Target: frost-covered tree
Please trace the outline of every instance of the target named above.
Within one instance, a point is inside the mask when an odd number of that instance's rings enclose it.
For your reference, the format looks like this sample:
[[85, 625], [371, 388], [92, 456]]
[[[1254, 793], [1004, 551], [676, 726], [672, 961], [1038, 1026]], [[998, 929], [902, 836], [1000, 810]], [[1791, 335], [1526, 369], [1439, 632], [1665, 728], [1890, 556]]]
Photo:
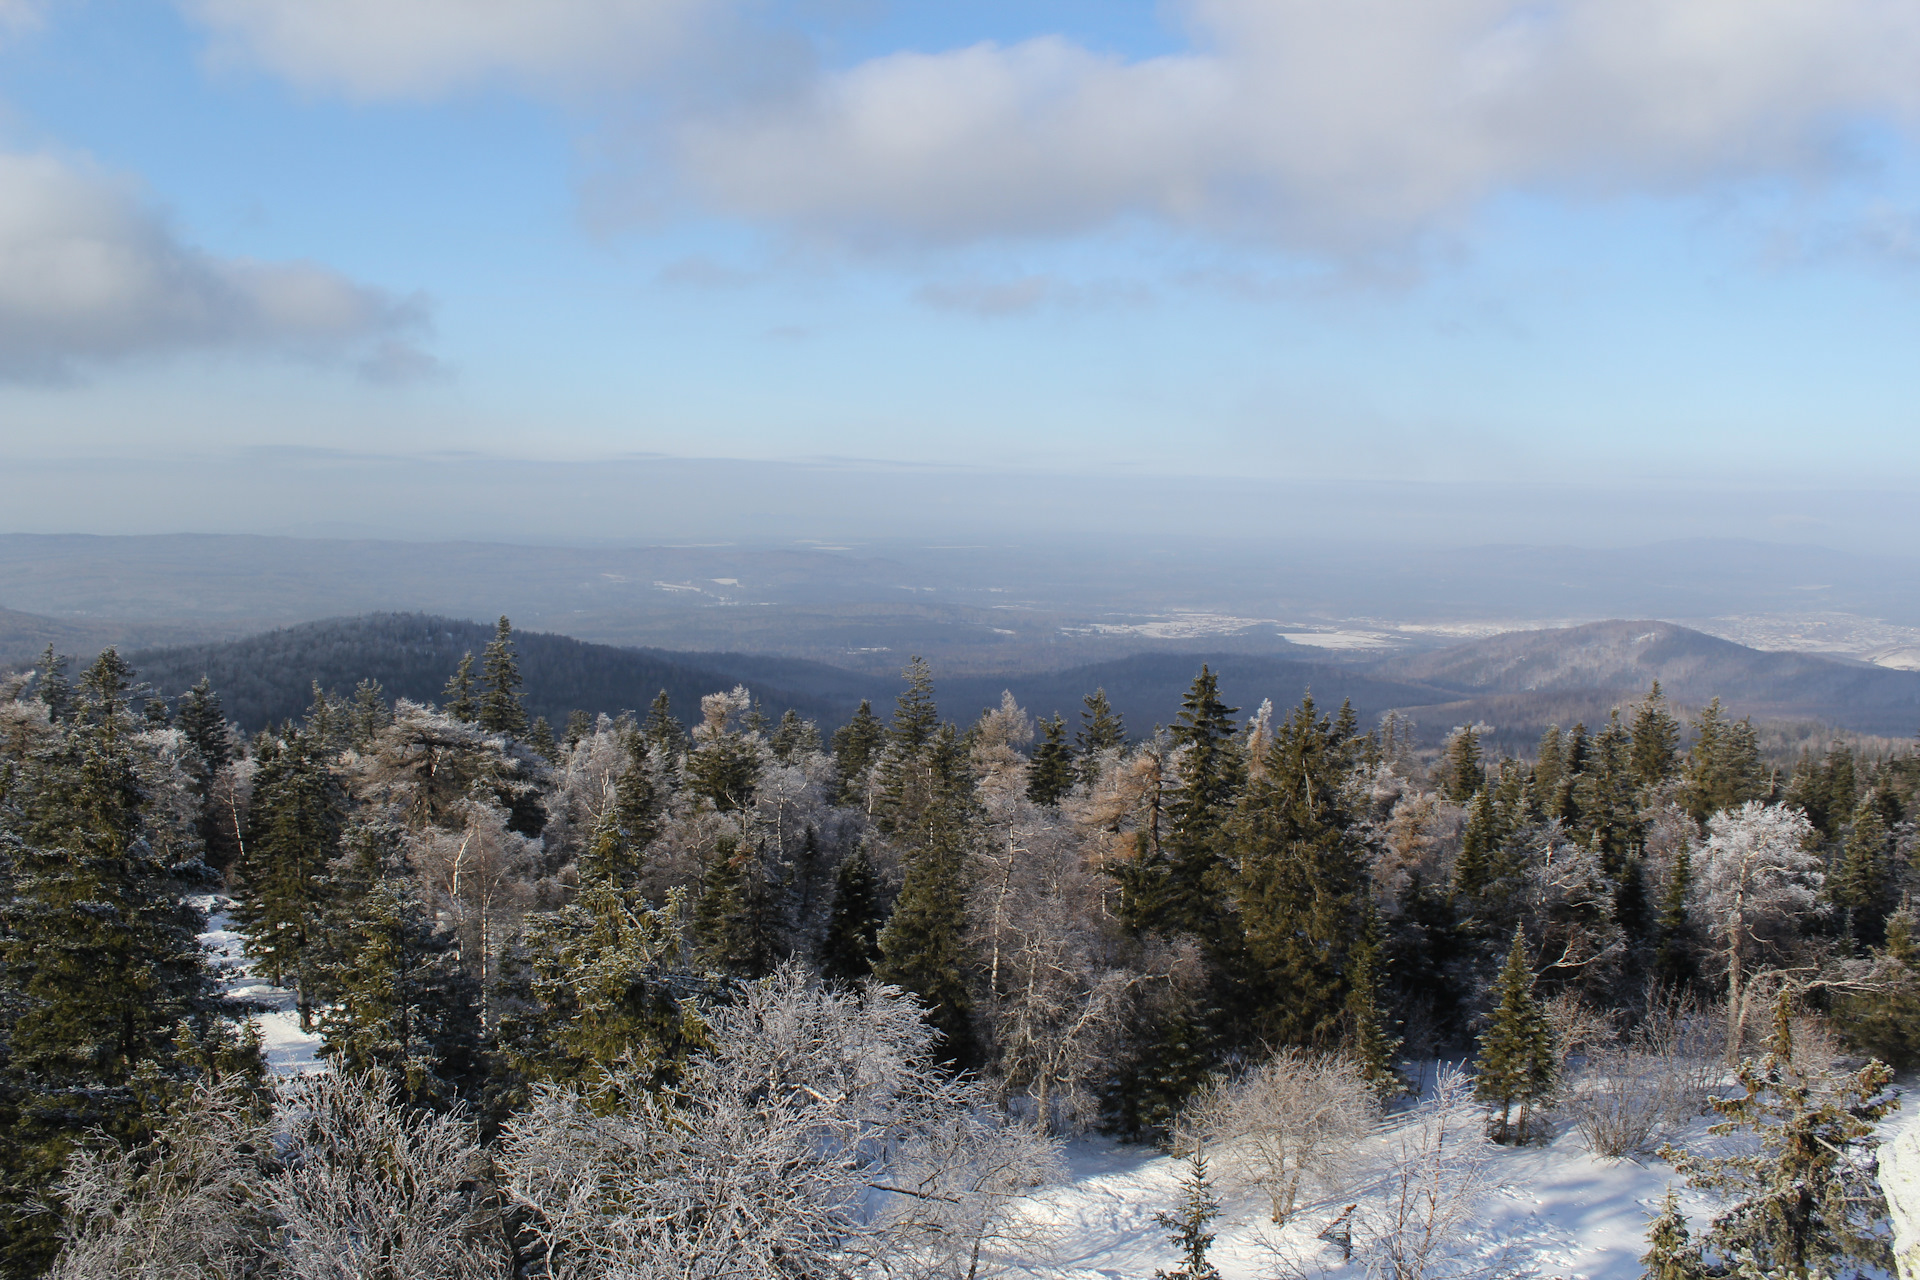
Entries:
[[1731, 1062], [1743, 1051], [1748, 1014], [1750, 969], [1772, 940], [1772, 932], [1817, 909], [1823, 877], [1820, 859], [1808, 849], [1814, 830], [1803, 812], [1784, 806], [1769, 806], [1750, 800], [1735, 809], [1715, 813], [1708, 823], [1708, 838], [1695, 865], [1697, 893], [1708, 932], [1716, 943], [1727, 973], [1729, 1030], [1727, 1051]]
[[1216, 1152], [1221, 1176], [1226, 1185], [1256, 1189], [1267, 1198], [1273, 1224], [1284, 1224], [1292, 1217], [1304, 1191], [1313, 1186], [1331, 1194], [1343, 1184], [1375, 1114], [1372, 1094], [1356, 1063], [1344, 1056], [1285, 1049], [1215, 1085], [1191, 1104], [1188, 1122], [1206, 1148]]
[[1179, 1261], [1172, 1270], [1155, 1270], [1155, 1280], [1219, 1280], [1219, 1273], [1207, 1257], [1216, 1236], [1206, 1228], [1223, 1212], [1210, 1175], [1203, 1146], [1197, 1145], [1187, 1159], [1187, 1167], [1180, 1184], [1180, 1199], [1174, 1211], [1156, 1213], [1156, 1222], [1169, 1230], [1169, 1241], [1179, 1254]]
[[477, 708], [477, 719], [481, 728], [491, 733], [522, 735], [527, 731], [528, 719], [520, 695], [522, 680], [513, 646], [510, 620], [504, 614], [498, 621], [495, 635], [483, 651], [482, 672], [485, 687]]

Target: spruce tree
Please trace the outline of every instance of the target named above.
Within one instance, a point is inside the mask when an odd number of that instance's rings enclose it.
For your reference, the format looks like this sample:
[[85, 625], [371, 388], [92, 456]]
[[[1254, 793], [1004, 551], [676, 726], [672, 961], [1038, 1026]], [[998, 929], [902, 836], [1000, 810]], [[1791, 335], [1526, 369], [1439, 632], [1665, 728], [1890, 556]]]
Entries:
[[551, 727], [544, 716], [535, 718], [527, 734], [527, 745], [537, 755], [551, 764], [559, 763], [559, 747]]
[[1843, 935], [1859, 948], [1877, 945], [1884, 939], [1884, 920], [1892, 902], [1895, 876], [1889, 855], [1891, 836], [1872, 795], [1867, 797], [1854, 809], [1839, 865], [1829, 884], [1834, 903], [1841, 908]]
[[1639, 786], [1633, 766], [1631, 740], [1616, 711], [1611, 714], [1607, 726], [1593, 739], [1591, 754], [1577, 786], [1578, 819], [1575, 838], [1599, 855], [1603, 872], [1611, 879], [1619, 881], [1641, 838], [1637, 792]]
[[973, 780], [962, 743], [951, 725], [942, 725], [930, 735], [915, 772], [925, 772], [926, 792], [889, 810], [887, 833], [903, 851], [906, 875], [891, 916], [877, 943], [882, 956], [875, 975], [916, 995], [929, 1006], [929, 1021], [942, 1035], [944, 1057], [962, 1066], [976, 1065], [979, 1053], [972, 1026], [973, 1004], [971, 976], [976, 960], [968, 940], [967, 899], [972, 886], [970, 855], [978, 823], [972, 800]]
[[238, 895], [233, 915], [246, 939], [247, 952], [273, 985], [294, 989], [303, 1028], [310, 1027], [320, 976], [314, 969], [314, 950], [329, 902], [328, 867], [340, 855], [347, 800], [314, 735], [297, 731], [261, 758], [243, 854], [236, 866]]
[[458, 963], [458, 940], [452, 932], [437, 930], [433, 917], [406, 882], [381, 879], [355, 904], [350, 915], [349, 935], [354, 944], [328, 975], [333, 1001], [320, 1020], [324, 1052], [340, 1070], [355, 1074], [375, 1072], [390, 1078], [406, 1100], [415, 1105], [449, 1105], [458, 1100], [476, 1101], [481, 1074], [481, 1032], [477, 991]]
[[581, 741], [594, 733], [594, 719], [585, 711], [577, 708], [569, 712], [566, 722], [563, 740], [566, 749], [571, 752]]
[[1246, 777], [1245, 763], [1234, 737], [1236, 708], [1226, 706], [1219, 697], [1217, 675], [1204, 665], [1185, 697], [1170, 733], [1178, 752], [1177, 786], [1167, 807], [1168, 830], [1157, 855], [1149, 848], [1139, 860], [1115, 868], [1122, 891], [1122, 917], [1135, 929], [1168, 934], [1186, 933], [1198, 937], [1218, 951], [1232, 946], [1225, 889], [1213, 872], [1221, 863], [1223, 829]]
[[182, 695], [175, 723], [194, 749], [187, 766], [198, 807], [197, 826], [208, 861], [216, 867], [226, 868], [238, 851], [231, 815], [218, 812], [212, 800], [216, 777], [234, 759], [234, 745], [221, 701], [205, 675]]
[[1227, 834], [1239, 864], [1232, 888], [1245, 959], [1220, 954], [1222, 968], [1240, 968], [1243, 1008], [1237, 1011], [1251, 1042], [1332, 1048], [1344, 1034], [1350, 995], [1350, 953], [1367, 909], [1371, 889], [1360, 818], [1342, 797], [1347, 757], [1309, 695], [1276, 729], [1260, 775], [1249, 785]]
[[449, 680], [443, 692], [447, 702], [443, 709], [447, 715], [463, 723], [471, 723], [477, 718], [477, 705], [474, 695], [473, 655], [469, 650], [463, 657], [455, 673]]
[[666, 690], [661, 689], [650, 704], [648, 714], [640, 730], [648, 741], [658, 763], [672, 776], [679, 759], [688, 747], [688, 737], [686, 729], [672, 714], [669, 696]]
[[781, 764], [792, 765], [820, 751], [822, 746], [818, 726], [811, 721], [802, 719], [796, 711], [788, 709], [783, 714], [769, 741], [774, 756]]
[[1489, 1028], [1479, 1038], [1480, 1054], [1476, 1078], [1476, 1096], [1497, 1109], [1490, 1118], [1490, 1136], [1497, 1142], [1525, 1143], [1529, 1137], [1529, 1123], [1533, 1109], [1550, 1097], [1557, 1082], [1557, 1066], [1551, 1032], [1541, 1006], [1532, 994], [1533, 978], [1523, 929], [1516, 928], [1512, 947], [1495, 988], [1497, 1002]]
[[878, 880], [864, 847], [857, 847], [843, 859], [836, 874], [833, 900], [827, 926], [818, 953], [818, 966], [824, 979], [852, 984], [868, 976], [881, 956], [877, 941], [885, 923]]
[[350, 715], [351, 723], [350, 742], [355, 749], [364, 752], [370, 749], [377, 735], [392, 723], [392, 712], [386, 699], [384, 690], [377, 680], [363, 679], [356, 686]]
[[204, 922], [184, 898], [208, 888], [212, 877], [202, 862], [169, 862], [152, 844], [129, 699], [132, 672], [111, 648], [86, 671], [57, 741], [34, 758], [19, 809], [0, 818], [19, 830], [5, 833], [8, 892], [0, 896], [0, 1021], [7, 1037], [0, 1059], [0, 1243], [0, 1259], [14, 1274], [36, 1274], [49, 1255], [54, 1221], [28, 1214], [29, 1202], [48, 1193], [67, 1155], [90, 1129], [123, 1141], [139, 1137], [153, 1107], [164, 1106], [170, 1087], [216, 1060], [258, 1070], [258, 1057], [233, 1032], [234, 1011], [219, 995], [195, 936]]
[[1681, 1211], [1674, 1191], [1669, 1186], [1663, 1198], [1660, 1211], [1649, 1223], [1649, 1250], [1640, 1258], [1644, 1280], [1704, 1280], [1708, 1273], [1697, 1246], [1692, 1243], [1686, 1217]]
[[34, 696], [47, 708], [50, 721], [57, 724], [63, 722], [72, 711], [73, 689], [66, 675], [69, 657], [57, 654], [50, 643], [35, 668]]
[[513, 645], [510, 620], [504, 614], [498, 621], [494, 639], [486, 646], [483, 655], [483, 676], [485, 688], [478, 707], [478, 723], [487, 732], [519, 736], [526, 732], [529, 721], [520, 696], [522, 681]]
[[1834, 1005], [1834, 1023], [1852, 1046], [1904, 1071], [1920, 1065], [1920, 925], [1907, 901], [1885, 921], [1885, 946], [1876, 953], [1866, 989], [1843, 996]]
[[1636, 709], [1630, 732], [1631, 740], [1630, 765], [1637, 782], [1642, 788], [1651, 789], [1661, 786], [1673, 776], [1677, 767], [1677, 753], [1681, 729], [1679, 722], [1671, 713], [1659, 682], [1655, 680], [1646, 699]]
[[1491, 792], [1484, 788], [1474, 794], [1469, 805], [1468, 820], [1463, 832], [1461, 848], [1453, 868], [1451, 889], [1455, 896], [1471, 903], [1479, 898], [1497, 874], [1495, 864], [1501, 833]]
[[1378, 1103], [1383, 1105], [1407, 1089], [1394, 1063], [1403, 1040], [1392, 1034], [1393, 1022], [1386, 1002], [1386, 960], [1379, 919], [1369, 896], [1363, 904], [1362, 920], [1349, 956], [1345, 1046]]
[[1566, 774], [1563, 734], [1556, 723], [1547, 727], [1536, 749], [1536, 760], [1532, 773], [1533, 787], [1536, 800], [1543, 808], [1542, 817], [1546, 816], [1544, 809], [1557, 794]]
[[1181, 1198], [1174, 1212], [1156, 1214], [1156, 1221], [1170, 1231], [1169, 1241], [1179, 1253], [1180, 1261], [1171, 1271], [1155, 1270], [1155, 1280], [1219, 1280], [1219, 1272], [1206, 1257], [1216, 1236], [1206, 1228], [1221, 1215], [1221, 1206], [1209, 1175], [1203, 1148], [1197, 1145], [1189, 1157], [1187, 1170], [1181, 1181]]
[[1080, 780], [1089, 785], [1096, 781], [1104, 754], [1125, 745], [1126, 736], [1122, 719], [1113, 709], [1103, 687], [1084, 697], [1080, 725], [1075, 735], [1075, 759]]
[[1042, 739], [1033, 752], [1028, 775], [1028, 797], [1036, 804], [1054, 806], [1071, 791], [1074, 784], [1073, 755], [1066, 741], [1064, 719], [1057, 712], [1051, 720], [1041, 721]]
[[696, 907], [693, 930], [700, 962], [711, 971], [749, 980], [767, 975], [777, 963], [770, 898], [760, 852], [745, 842], [726, 835], [717, 842], [715, 859]]
[[886, 726], [872, 713], [871, 702], [863, 699], [850, 721], [832, 734], [831, 743], [835, 766], [835, 794], [837, 802], [843, 805], [861, 807], [865, 801], [864, 787], [869, 769], [878, 757], [886, 738]]
[[1698, 978], [1697, 939], [1690, 912], [1693, 877], [1691, 849], [1683, 845], [1675, 856], [1662, 889], [1657, 924], [1658, 938], [1655, 955], [1655, 974], [1663, 984], [1676, 989], [1690, 986]]
[[1690, 814], [1699, 822], [1716, 812], [1767, 796], [1768, 782], [1759, 752], [1758, 739], [1749, 720], [1730, 722], [1716, 697], [1695, 722], [1695, 741], [1685, 760], [1680, 798]]
[[1437, 787], [1446, 798], [1458, 804], [1464, 804], [1486, 785], [1486, 776], [1479, 739], [1474, 727], [1470, 725], [1456, 730], [1447, 742], [1441, 763], [1437, 766]]

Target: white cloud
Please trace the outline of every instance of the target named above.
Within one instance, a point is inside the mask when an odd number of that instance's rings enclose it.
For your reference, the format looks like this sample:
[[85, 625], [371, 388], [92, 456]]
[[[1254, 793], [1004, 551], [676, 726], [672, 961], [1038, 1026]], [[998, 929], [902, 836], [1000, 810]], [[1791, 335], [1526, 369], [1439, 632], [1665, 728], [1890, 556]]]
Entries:
[[406, 359], [406, 336], [425, 321], [421, 306], [363, 286], [319, 265], [215, 257], [182, 241], [132, 184], [51, 154], [0, 154], [0, 378], [60, 379], [100, 362], [190, 349], [264, 347], [300, 354], [366, 360], [369, 376], [389, 376], [428, 358], [416, 352]]
[[340, 92], [359, 99], [431, 97], [497, 78], [551, 89], [607, 81], [661, 68], [722, 7], [709, 0], [180, 0], [183, 8], [213, 32], [215, 58], [259, 65], [304, 87]]
[[691, 189], [718, 209], [834, 235], [940, 240], [1076, 232], [1134, 214], [1189, 227], [1248, 231], [1335, 249], [1375, 243], [1457, 216], [1498, 190], [1671, 190], [1721, 178], [1817, 171], [1842, 156], [1847, 129], [1863, 120], [1911, 125], [1920, 100], [1920, 6], [1883, 0], [1193, 0], [1194, 52], [1128, 62], [1056, 37], [930, 54], [894, 53], [812, 81], [801, 92], [683, 121], [674, 155]]

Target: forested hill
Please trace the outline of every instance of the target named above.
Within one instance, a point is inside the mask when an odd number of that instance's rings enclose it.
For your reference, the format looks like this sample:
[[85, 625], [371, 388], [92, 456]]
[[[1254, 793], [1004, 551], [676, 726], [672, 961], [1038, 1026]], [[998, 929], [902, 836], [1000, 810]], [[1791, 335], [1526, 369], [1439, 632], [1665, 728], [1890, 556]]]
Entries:
[[1526, 720], [1591, 718], [1613, 704], [1640, 695], [1656, 678], [1677, 705], [1698, 706], [1717, 696], [1740, 714], [1763, 720], [1816, 721], [1862, 732], [1905, 738], [1920, 730], [1920, 674], [1814, 654], [1760, 651], [1667, 622], [1615, 620], [1559, 629], [1503, 633], [1430, 653], [1390, 659], [1373, 668], [1378, 675], [1448, 691], [1444, 702], [1456, 716], [1480, 716], [1496, 724]]
[[[423, 614], [385, 613], [302, 624], [229, 642], [151, 649], [127, 655], [140, 676], [161, 693], [174, 697], [206, 675], [221, 697], [227, 715], [249, 732], [305, 713], [315, 682], [328, 692], [350, 695], [361, 679], [377, 680], [388, 696], [435, 703], [466, 652], [478, 657], [495, 633], [491, 626]], [[858, 700], [780, 687], [740, 670], [719, 670], [678, 661], [663, 653], [596, 645], [552, 633], [514, 632], [527, 711], [559, 726], [574, 709], [615, 714], [628, 710], [643, 711], [663, 688], [680, 720], [695, 720], [701, 696], [745, 683], [773, 717], [789, 709], [829, 727], [844, 722]]]

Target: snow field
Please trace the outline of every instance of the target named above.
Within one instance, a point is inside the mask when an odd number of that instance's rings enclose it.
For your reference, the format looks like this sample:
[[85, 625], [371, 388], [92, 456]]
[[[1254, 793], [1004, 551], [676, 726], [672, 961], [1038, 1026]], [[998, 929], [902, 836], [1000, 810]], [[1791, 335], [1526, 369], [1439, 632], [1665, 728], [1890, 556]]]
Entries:
[[267, 1008], [251, 1018], [261, 1034], [266, 1062], [277, 1077], [290, 1077], [328, 1069], [320, 1054], [321, 1036], [301, 1031], [294, 994], [251, 974], [244, 948], [244, 938], [233, 927], [228, 913], [233, 900], [217, 895], [204, 895], [190, 901], [207, 916], [207, 928], [198, 938], [209, 954], [208, 967], [221, 977], [222, 989], [229, 995]]

